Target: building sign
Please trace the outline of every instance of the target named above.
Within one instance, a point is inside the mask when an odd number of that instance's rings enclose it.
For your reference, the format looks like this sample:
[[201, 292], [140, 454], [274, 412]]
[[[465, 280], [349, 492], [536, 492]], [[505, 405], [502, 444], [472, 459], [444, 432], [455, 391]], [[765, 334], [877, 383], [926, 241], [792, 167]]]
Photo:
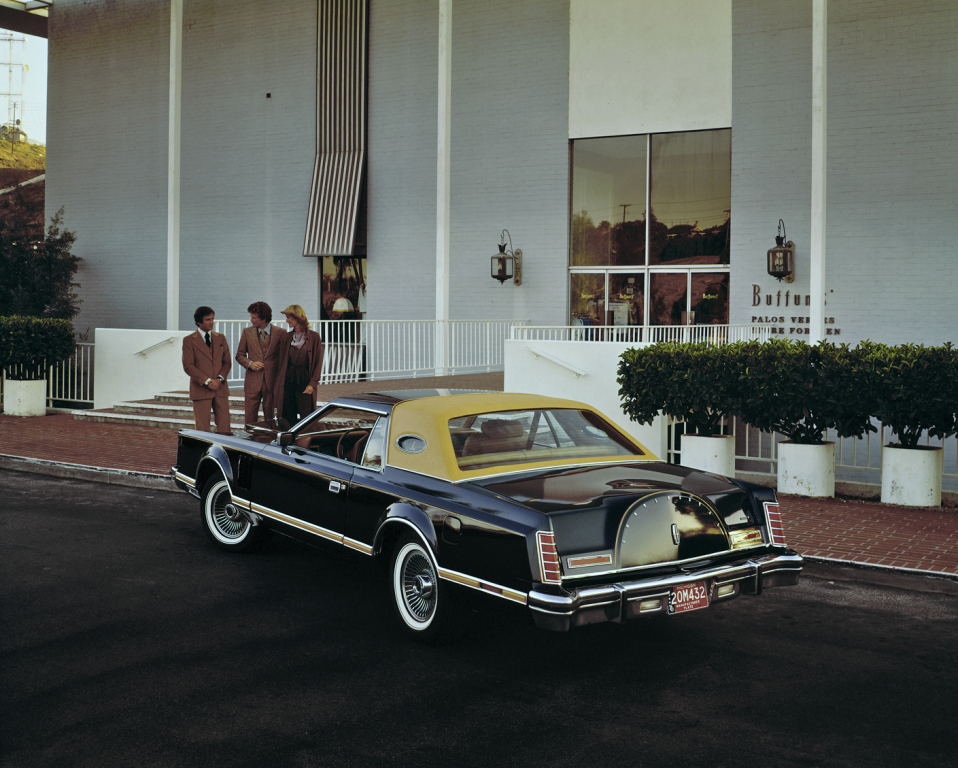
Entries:
[[[810, 320], [809, 316], [787, 313], [779, 311], [772, 315], [751, 315], [751, 323], [772, 324], [771, 333], [780, 336], [807, 336], [810, 332]], [[810, 295], [795, 293], [789, 290], [779, 290], [775, 293], [762, 294], [759, 285], [753, 284], [752, 308], [758, 311], [763, 307], [787, 308], [805, 306], [810, 306]], [[835, 317], [824, 317], [825, 336], [841, 336], [841, 329], [835, 327]]]

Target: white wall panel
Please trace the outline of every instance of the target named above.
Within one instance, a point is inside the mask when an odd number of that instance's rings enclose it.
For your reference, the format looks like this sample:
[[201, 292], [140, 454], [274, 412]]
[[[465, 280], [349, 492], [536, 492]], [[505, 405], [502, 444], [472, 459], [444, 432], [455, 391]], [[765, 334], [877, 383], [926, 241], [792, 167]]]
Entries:
[[574, 138], [705, 129], [731, 126], [732, 90], [731, 0], [570, 0], [569, 137]]

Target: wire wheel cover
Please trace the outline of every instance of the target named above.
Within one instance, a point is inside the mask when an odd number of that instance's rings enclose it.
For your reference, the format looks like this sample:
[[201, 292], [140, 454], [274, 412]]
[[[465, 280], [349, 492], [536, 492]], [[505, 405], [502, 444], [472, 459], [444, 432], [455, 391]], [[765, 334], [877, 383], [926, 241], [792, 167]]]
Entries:
[[416, 621], [425, 623], [429, 621], [435, 611], [437, 602], [436, 581], [436, 574], [428, 557], [419, 548], [413, 548], [405, 557], [402, 563], [402, 586], [403, 600], [407, 610]]
[[216, 530], [223, 538], [235, 540], [244, 536], [249, 526], [249, 522], [230, 501], [230, 495], [228, 489], [215, 493], [211, 502], [212, 509], [209, 517]]

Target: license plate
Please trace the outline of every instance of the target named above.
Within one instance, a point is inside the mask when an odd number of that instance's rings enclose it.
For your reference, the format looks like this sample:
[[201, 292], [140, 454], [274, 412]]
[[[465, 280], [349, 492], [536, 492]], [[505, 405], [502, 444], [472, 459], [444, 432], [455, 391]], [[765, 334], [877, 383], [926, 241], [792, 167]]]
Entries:
[[673, 614], [709, 607], [709, 591], [705, 582], [695, 582], [679, 587], [674, 587], [669, 596], [668, 613]]

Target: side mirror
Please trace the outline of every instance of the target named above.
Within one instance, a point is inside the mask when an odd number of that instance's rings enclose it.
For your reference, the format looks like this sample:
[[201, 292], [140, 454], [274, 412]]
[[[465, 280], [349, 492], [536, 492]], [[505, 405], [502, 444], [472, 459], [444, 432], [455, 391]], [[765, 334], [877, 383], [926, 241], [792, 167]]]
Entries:
[[281, 432], [277, 435], [277, 439], [280, 446], [284, 448], [290, 446], [293, 442], [293, 432]]

